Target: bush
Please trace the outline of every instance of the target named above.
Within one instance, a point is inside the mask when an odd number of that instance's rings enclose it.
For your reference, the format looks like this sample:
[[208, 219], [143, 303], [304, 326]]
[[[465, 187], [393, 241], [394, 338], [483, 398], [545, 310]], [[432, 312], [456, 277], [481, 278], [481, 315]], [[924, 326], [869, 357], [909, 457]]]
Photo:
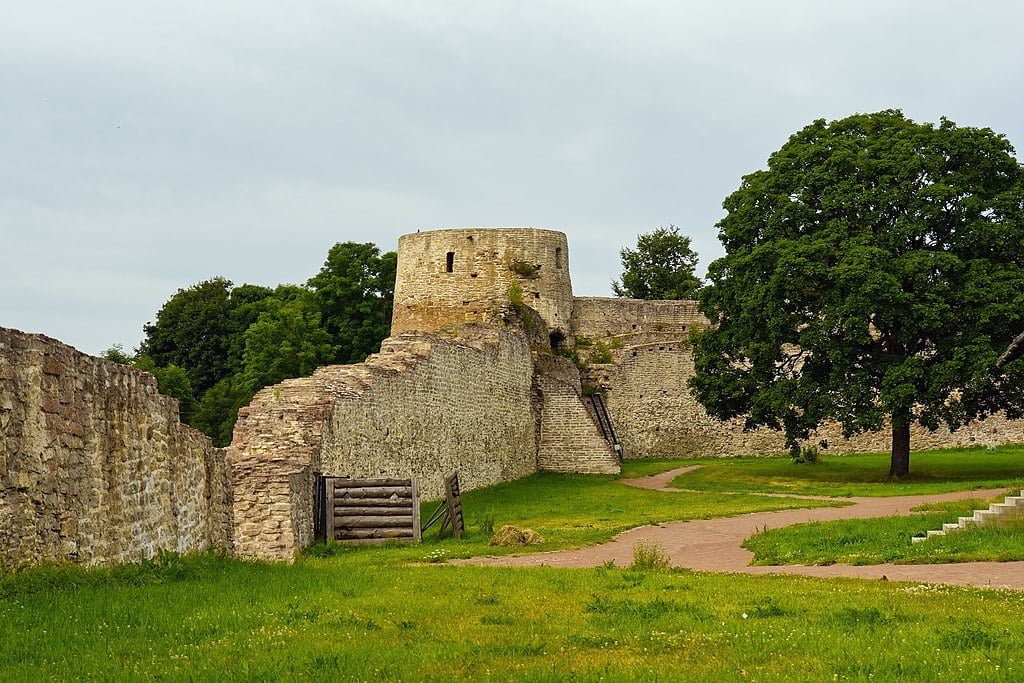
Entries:
[[659, 544], [644, 540], [641, 540], [634, 545], [633, 550], [633, 563], [630, 568], [643, 571], [652, 571], [665, 570], [670, 567], [670, 561], [663, 547]]
[[798, 450], [794, 449], [790, 454], [794, 464], [817, 464], [821, 462], [821, 455], [817, 446], [810, 445], [802, 447]]
[[595, 344], [594, 349], [590, 356], [591, 362], [598, 364], [606, 364], [614, 362], [611, 350], [608, 345], [601, 341], [597, 341]]

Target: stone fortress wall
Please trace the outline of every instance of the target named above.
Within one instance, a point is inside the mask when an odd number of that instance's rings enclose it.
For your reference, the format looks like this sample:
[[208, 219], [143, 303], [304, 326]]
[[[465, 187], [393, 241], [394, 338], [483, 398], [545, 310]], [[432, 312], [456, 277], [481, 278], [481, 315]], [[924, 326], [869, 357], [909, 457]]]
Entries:
[[[709, 416], [686, 386], [694, 371], [693, 353], [688, 338], [691, 330], [706, 328], [709, 323], [693, 301], [646, 301], [626, 299], [576, 298], [573, 313], [573, 333], [581, 340], [599, 342], [611, 351], [612, 363], [592, 364], [585, 373], [586, 382], [605, 391], [605, 400], [623, 446], [624, 458], [725, 457], [740, 455], [777, 455], [787, 452], [783, 433], [765, 428], [745, 432], [742, 419], [720, 421]], [[942, 427], [933, 433], [916, 424], [912, 427], [911, 444], [913, 449], [1016, 443], [1024, 442], [1024, 420], [1010, 420], [998, 415], [972, 423], [954, 432]], [[844, 437], [839, 424], [826, 424], [809, 438], [808, 444], [826, 444], [825, 453], [841, 454], [887, 450], [891, 447], [889, 430]]]
[[230, 551], [232, 538], [230, 476], [224, 452], [213, 447], [208, 437], [179, 422], [177, 400], [158, 394], [154, 377], [134, 368], [92, 357], [48, 337], [0, 328], [0, 567], [13, 567], [44, 561], [95, 565], [136, 561], [151, 557], [161, 550], [184, 552], [215, 547]]
[[[443, 475], [457, 469], [465, 490], [515, 479], [539, 470], [612, 474], [620, 472], [619, 454], [600, 432], [586, 393], [601, 390], [627, 458], [784, 453], [783, 436], [770, 430], [743, 431], [741, 421], [720, 422], [709, 417], [686, 388], [694, 369], [689, 333], [708, 324], [693, 302], [572, 297], [565, 235], [548, 230], [475, 228], [418, 233], [400, 238], [393, 334], [364, 364], [322, 367], [312, 375], [265, 388], [240, 412], [231, 446], [224, 452], [178, 420], [176, 401], [158, 394], [151, 374], [85, 355], [49, 338], [0, 328], [0, 564], [10, 566], [45, 560], [98, 564], [143, 559], [162, 549], [184, 551], [218, 547], [252, 559], [291, 560], [313, 540], [313, 490], [316, 475], [419, 478], [424, 499], [440, 497]], [[914, 430], [913, 448], [1024, 442], [1024, 423], [994, 417], [955, 432]], [[811, 441], [829, 441], [828, 452], [887, 450], [889, 436], [884, 432], [843, 439], [835, 426], [826, 426]], [[568, 349], [593, 361], [582, 370], [557, 352]], [[512, 282], [523, 288], [522, 305], [507, 298]]]
[[[570, 360], [554, 356], [551, 347], [570, 335], [572, 306], [566, 238], [562, 233], [527, 228], [442, 230], [406, 235], [400, 239], [392, 336], [383, 342], [381, 351], [360, 364], [320, 368], [311, 377], [290, 380], [263, 390], [240, 413], [229, 454], [235, 476], [236, 553], [244, 556], [288, 560], [312, 540], [312, 480], [315, 475], [362, 477], [418, 477], [424, 499], [443, 496], [443, 476], [457, 469], [463, 491], [515, 479], [540, 470], [612, 474], [620, 472], [619, 455], [601, 434], [582, 397], [580, 374]], [[522, 311], [509, 301], [508, 289], [517, 282], [524, 293]]]
[[[312, 479], [314, 475], [365, 477], [418, 477], [423, 499], [443, 497], [443, 476], [456, 469], [465, 490], [519, 478], [536, 471], [536, 420], [533, 411], [531, 355], [524, 336], [496, 328], [469, 325], [459, 328], [460, 336], [454, 339], [419, 333], [407, 333], [386, 339], [380, 352], [360, 364], [320, 368], [310, 377], [289, 380], [259, 392], [250, 405], [241, 412], [228, 453], [237, 478], [235, 514], [239, 526], [235, 551], [244, 556], [287, 560], [312, 540]], [[268, 484], [289, 490], [274, 503], [265, 492]]]

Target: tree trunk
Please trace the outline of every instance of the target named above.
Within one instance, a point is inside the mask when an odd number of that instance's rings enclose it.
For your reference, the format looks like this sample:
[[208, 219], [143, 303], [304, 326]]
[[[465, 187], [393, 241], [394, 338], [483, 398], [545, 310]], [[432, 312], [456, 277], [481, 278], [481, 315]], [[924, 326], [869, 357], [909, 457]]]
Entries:
[[910, 427], [911, 421], [909, 415], [893, 414], [892, 419], [892, 438], [891, 461], [889, 477], [901, 479], [909, 478], [910, 442]]

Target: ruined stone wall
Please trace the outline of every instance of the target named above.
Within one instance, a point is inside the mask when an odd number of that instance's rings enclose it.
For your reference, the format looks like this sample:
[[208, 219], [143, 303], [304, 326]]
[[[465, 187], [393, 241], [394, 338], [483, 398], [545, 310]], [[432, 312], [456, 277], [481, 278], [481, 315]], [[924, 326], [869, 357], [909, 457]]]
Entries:
[[443, 476], [458, 469], [464, 491], [522, 477], [536, 470], [536, 417], [532, 408], [532, 357], [524, 335], [496, 328], [466, 326], [459, 329], [459, 337], [451, 340], [428, 334], [408, 334], [386, 340], [380, 352], [364, 364], [371, 375], [369, 386], [358, 398], [338, 400], [334, 406], [331, 435], [321, 454], [324, 474], [363, 477], [419, 477], [421, 495], [426, 498], [443, 497]]
[[136, 369], [80, 353], [69, 346], [43, 336], [0, 328], [0, 565], [19, 566], [43, 561], [80, 563], [92, 565], [135, 561], [153, 556], [160, 549], [183, 552], [214, 547], [229, 549], [232, 540], [229, 473], [224, 453], [213, 447], [207, 437], [179, 422], [176, 400], [159, 394], [153, 377]]
[[655, 301], [621, 298], [576, 297], [573, 302], [572, 328], [574, 333], [593, 339], [599, 339], [603, 337], [642, 333], [662, 334], [674, 338], [683, 338], [693, 326], [707, 327], [707, 319], [699, 312], [696, 302], [687, 300]]
[[449, 335], [410, 333], [386, 339], [380, 353], [357, 365], [321, 368], [310, 377], [288, 381], [262, 390], [240, 414], [229, 453], [235, 473], [236, 551], [242, 556], [289, 560], [312, 539], [312, 475], [317, 472], [333, 476], [374, 477], [418, 477], [424, 499], [442, 497], [444, 474], [457, 469], [463, 491], [517, 478], [536, 471], [538, 409], [533, 394], [533, 364], [528, 342], [523, 334], [490, 326], [466, 325], [446, 330]]
[[694, 372], [692, 349], [681, 340], [657, 342], [626, 346], [615, 351], [616, 363], [593, 366], [588, 374], [591, 380], [606, 388], [605, 399], [626, 458], [719, 457], [746, 454], [766, 455], [785, 452], [784, 439], [777, 433], [767, 430], [744, 432], [740, 420], [723, 422], [709, 416], [685, 385]]
[[[710, 457], [783, 454], [787, 451], [782, 433], [764, 429], [744, 432], [742, 420], [720, 421], [709, 416], [689, 391], [687, 383], [694, 373], [693, 354], [687, 340], [689, 330], [708, 326], [692, 301], [667, 302], [620, 299], [577, 298], [573, 318], [575, 334], [606, 342], [612, 352], [614, 363], [591, 365], [586, 380], [604, 388], [608, 408], [627, 458]], [[945, 428], [932, 433], [916, 424], [912, 429], [911, 445], [914, 450], [975, 445], [993, 445], [1024, 442], [1024, 421], [1010, 421], [999, 415], [952, 432]], [[840, 454], [889, 450], [891, 437], [887, 430], [844, 438], [839, 425], [826, 424], [808, 440], [811, 444], [827, 443], [826, 453]], [[580, 351], [586, 357], [588, 348]]]
[[569, 359], [544, 355], [536, 360], [536, 380], [542, 395], [542, 412], [540, 441], [537, 456], [538, 469], [548, 471], [599, 474], [617, 474], [622, 471], [619, 456], [601, 433], [582, 396], [579, 372]]
[[[523, 289], [524, 303], [538, 312], [550, 328], [567, 335], [573, 303], [569, 270], [568, 244], [564, 234], [556, 231], [528, 228], [466, 228], [432, 231], [403, 235], [399, 240], [392, 334], [414, 331], [431, 331], [451, 323], [474, 322], [494, 322], [493, 311], [507, 301], [508, 287], [517, 281]], [[532, 275], [517, 273], [513, 268], [516, 261], [536, 269]]]

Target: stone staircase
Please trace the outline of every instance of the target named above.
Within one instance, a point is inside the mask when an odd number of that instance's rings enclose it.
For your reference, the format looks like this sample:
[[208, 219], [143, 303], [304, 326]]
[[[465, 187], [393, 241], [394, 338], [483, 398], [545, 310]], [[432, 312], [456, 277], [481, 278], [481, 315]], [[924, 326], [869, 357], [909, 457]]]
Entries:
[[1019, 518], [1024, 517], [1024, 491], [1021, 495], [1007, 496], [1002, 503], [992, 503], [988, 509], [974, 511], [973, 515], [960, 517], [956, 523], [944, 523], [941, 529], [927, 531], [925, 535], [912, 537], [911, 542], [916, 543], [938, 536], [943, 536], [951, 532], [963, 530], [978, 526], [989, 526]]

